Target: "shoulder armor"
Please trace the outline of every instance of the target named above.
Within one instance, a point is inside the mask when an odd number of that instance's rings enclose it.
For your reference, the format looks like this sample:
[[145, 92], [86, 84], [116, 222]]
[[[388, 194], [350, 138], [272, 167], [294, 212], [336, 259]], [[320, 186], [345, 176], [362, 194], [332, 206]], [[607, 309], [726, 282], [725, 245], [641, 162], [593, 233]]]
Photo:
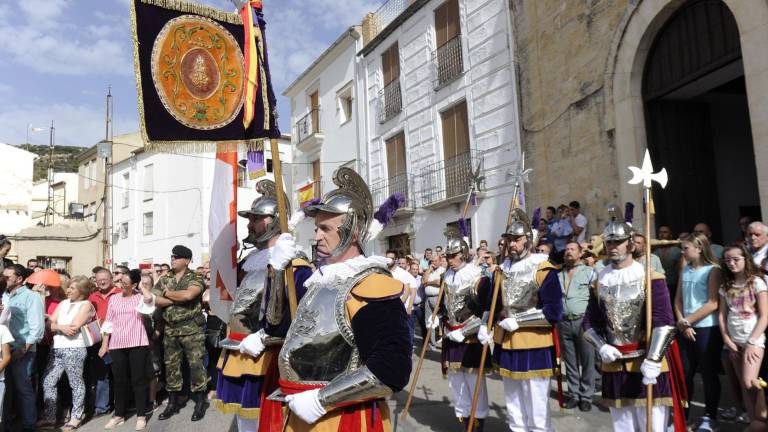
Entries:
[[367, 301], [382, 301], [400, 297], [403, 293], [404, 287], [403, 283], [387, 275], [379, 273], [373, 273], [359, 282], [351, 291], [354, 296]]
[[296, 258], [291, 261], [291, 266], [296, 267], [310, 267], [310, 264], [305, 260], [301, 258]]
[[666, 280], [666, 278], [664, 274], [654, 271], [652, 271], [651, 274], [651, 280], [657, 280], [661, 279]]
[[544, 281], [548, 275], [550, 271], [555, 270], [559, 270], [560, 267], [553, 264], [549, 261], [545, 261], [540, 263], [537, 269], [536, 274], [536, 279], [537, 285], [541, 286]]

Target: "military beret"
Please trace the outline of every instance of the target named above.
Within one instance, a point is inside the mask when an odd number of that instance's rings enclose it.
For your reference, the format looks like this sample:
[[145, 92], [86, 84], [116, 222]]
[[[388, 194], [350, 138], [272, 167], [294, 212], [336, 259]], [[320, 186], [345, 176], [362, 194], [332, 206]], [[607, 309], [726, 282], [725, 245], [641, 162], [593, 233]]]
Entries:
[[192, 259], [192, 251], [188, 248], [182, 245], [177, 245], [173, 247], [172, 251], [172, 255], [176, 256], [178, 258]]

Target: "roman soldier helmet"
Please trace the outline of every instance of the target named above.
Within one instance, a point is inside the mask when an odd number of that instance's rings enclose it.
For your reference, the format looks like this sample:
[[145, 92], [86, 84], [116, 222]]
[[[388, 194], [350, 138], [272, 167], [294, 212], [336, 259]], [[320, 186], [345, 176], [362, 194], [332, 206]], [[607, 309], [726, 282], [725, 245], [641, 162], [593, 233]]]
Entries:
[[374, 213], [371, 193], [366, 183], [354, 170], [346, 167], [340, 167], [333, 173], [333, 181], [338, 188], [326, 194], [319, 202], [306, 207], [302, 210], [308, 217], [315, 217], [319, 211], [346, 215], [343, 224], [339, 227], [340, 243], [331, 253], [331, 257], [337, 256], [349, 247], [356, 235], [357, 243], [361, 250], [370, 237], [369, 229], [372, 222]]
[[463, 259], [467, 257], [469, 250], [468, 243], [464, 240], [464, 236], [459, 228], [450, 226], [443, 231], [446, 239], [445, 255], [452, 255], [458, 253], [462, 254]]
[[622, 241], [631, 238], [634, 233], [634, 229], [626, 222], [619, 207], [615, 205], [610, 205], [608, 208], [609, 218], [609, 222], [603, 231], [602, 236], [603, 241]]
[[[273, 237], [280, 234], [279, 214], [278, 207], [276, 185], [272, 180], [265, 179], [259, 181], [256, 185], [256, 191], [262, 195], [254, 200], [249, 210], [238, 211], [238, 215], [247, 219], [250, 215], [265, 216], [270, 216], [274, 218], [268, 226], [265, 232], [255, 240], [257, 244], [261, 244], [267, 241]], [[290, 206], [286, 195], [285, 201], [287, 217], [290, 217]]]
[[520, 208], [514, 208], [510, 215], [510, 223], [501, 237], [514, 237], [525, 236], [528, 240], [530, 242], [534, 241], [534, 232], [532, 228], [530, 220], [524, 210]]

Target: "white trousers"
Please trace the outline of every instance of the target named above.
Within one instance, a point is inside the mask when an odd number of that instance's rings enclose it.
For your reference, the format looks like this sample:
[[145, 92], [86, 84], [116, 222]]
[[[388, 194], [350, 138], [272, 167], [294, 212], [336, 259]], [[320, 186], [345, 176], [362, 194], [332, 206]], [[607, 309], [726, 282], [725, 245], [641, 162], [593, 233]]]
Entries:
[[254, 419], [243, 419], [239, 416], [236, 416], [238, 429], [239, 432], [255, 432], [258, 430], [259, 420], [258, 418]]
[[[448, 381], [452, 396], [456, 418], [468, 418], [471, 414], [472, 399], [477, 378], [477, 373], [470, 373], [459, 370], [448, 370]], [[489, 412], [487, 390], [485, 377], [483, 377], [475, 416], [478, 419], [483, 419], [487, 417]]]
[[[635, 407], [611, 408], [610, 409], [614, 431], [646, 431], [646, 406]], [[654, 406], [652, 409], [652, 430], [655, 432], [665, 432], [668, 420], [670, 406]]]
[[516, 380], [504, 377], [503, 380], [507, 413], [507, 419], [510, 430], [514, 432], [528, 432], [538, 431], [549, 432], [553, 431], [551, 423], [549, 400], [550, 377], [540, 377], [523, 380]]

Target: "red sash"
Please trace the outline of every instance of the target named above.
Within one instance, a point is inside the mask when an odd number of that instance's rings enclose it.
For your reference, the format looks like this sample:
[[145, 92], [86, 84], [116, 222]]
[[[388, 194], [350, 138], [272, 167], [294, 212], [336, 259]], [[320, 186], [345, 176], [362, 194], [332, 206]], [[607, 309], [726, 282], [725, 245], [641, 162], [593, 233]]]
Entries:
[[[355, 432], [359, 431], [376, 432], [384, 432], [382, 417], [379, 407], [379, 403], [387, 403], [380, 399], [362, 402], [353, 402], [338, 408], [342, 410], [342, 414], [339, 426], [338, 432]], [[323, 388], [325, 386], [320, 384], [306, 384], [287, 381], [280, 379], [279, 384], [282, 391], [285, 395], [289, 395], [315, 389]], [[365, 428], [364, 430], [361, 420], [361, 411], [365, 412]]]
[[685, 384], [684, 375], [678, 344], [675, 340], [670, 346], [667, 352], [667, 358], [669, 365], [669, 373], [672, 390], [673, 406], [673, 412], [674, 428], [675, 432], [685, 432], [687, 428], [684, 407], [684, 403], [688, 403], [688, 396], [687, 389]]
[[272, 357], [269, 365], [267, 374], [264, 379], [261, 396], [260, 413], [258, 432], [282, 432], [283, 426], [282, 404], [280, 402], [267, 399], [267, 397], [275, 391], [279, 386], [279, 373], [277, 365], [277, 360], [280, 346], [267, 348], [276, 352]]

